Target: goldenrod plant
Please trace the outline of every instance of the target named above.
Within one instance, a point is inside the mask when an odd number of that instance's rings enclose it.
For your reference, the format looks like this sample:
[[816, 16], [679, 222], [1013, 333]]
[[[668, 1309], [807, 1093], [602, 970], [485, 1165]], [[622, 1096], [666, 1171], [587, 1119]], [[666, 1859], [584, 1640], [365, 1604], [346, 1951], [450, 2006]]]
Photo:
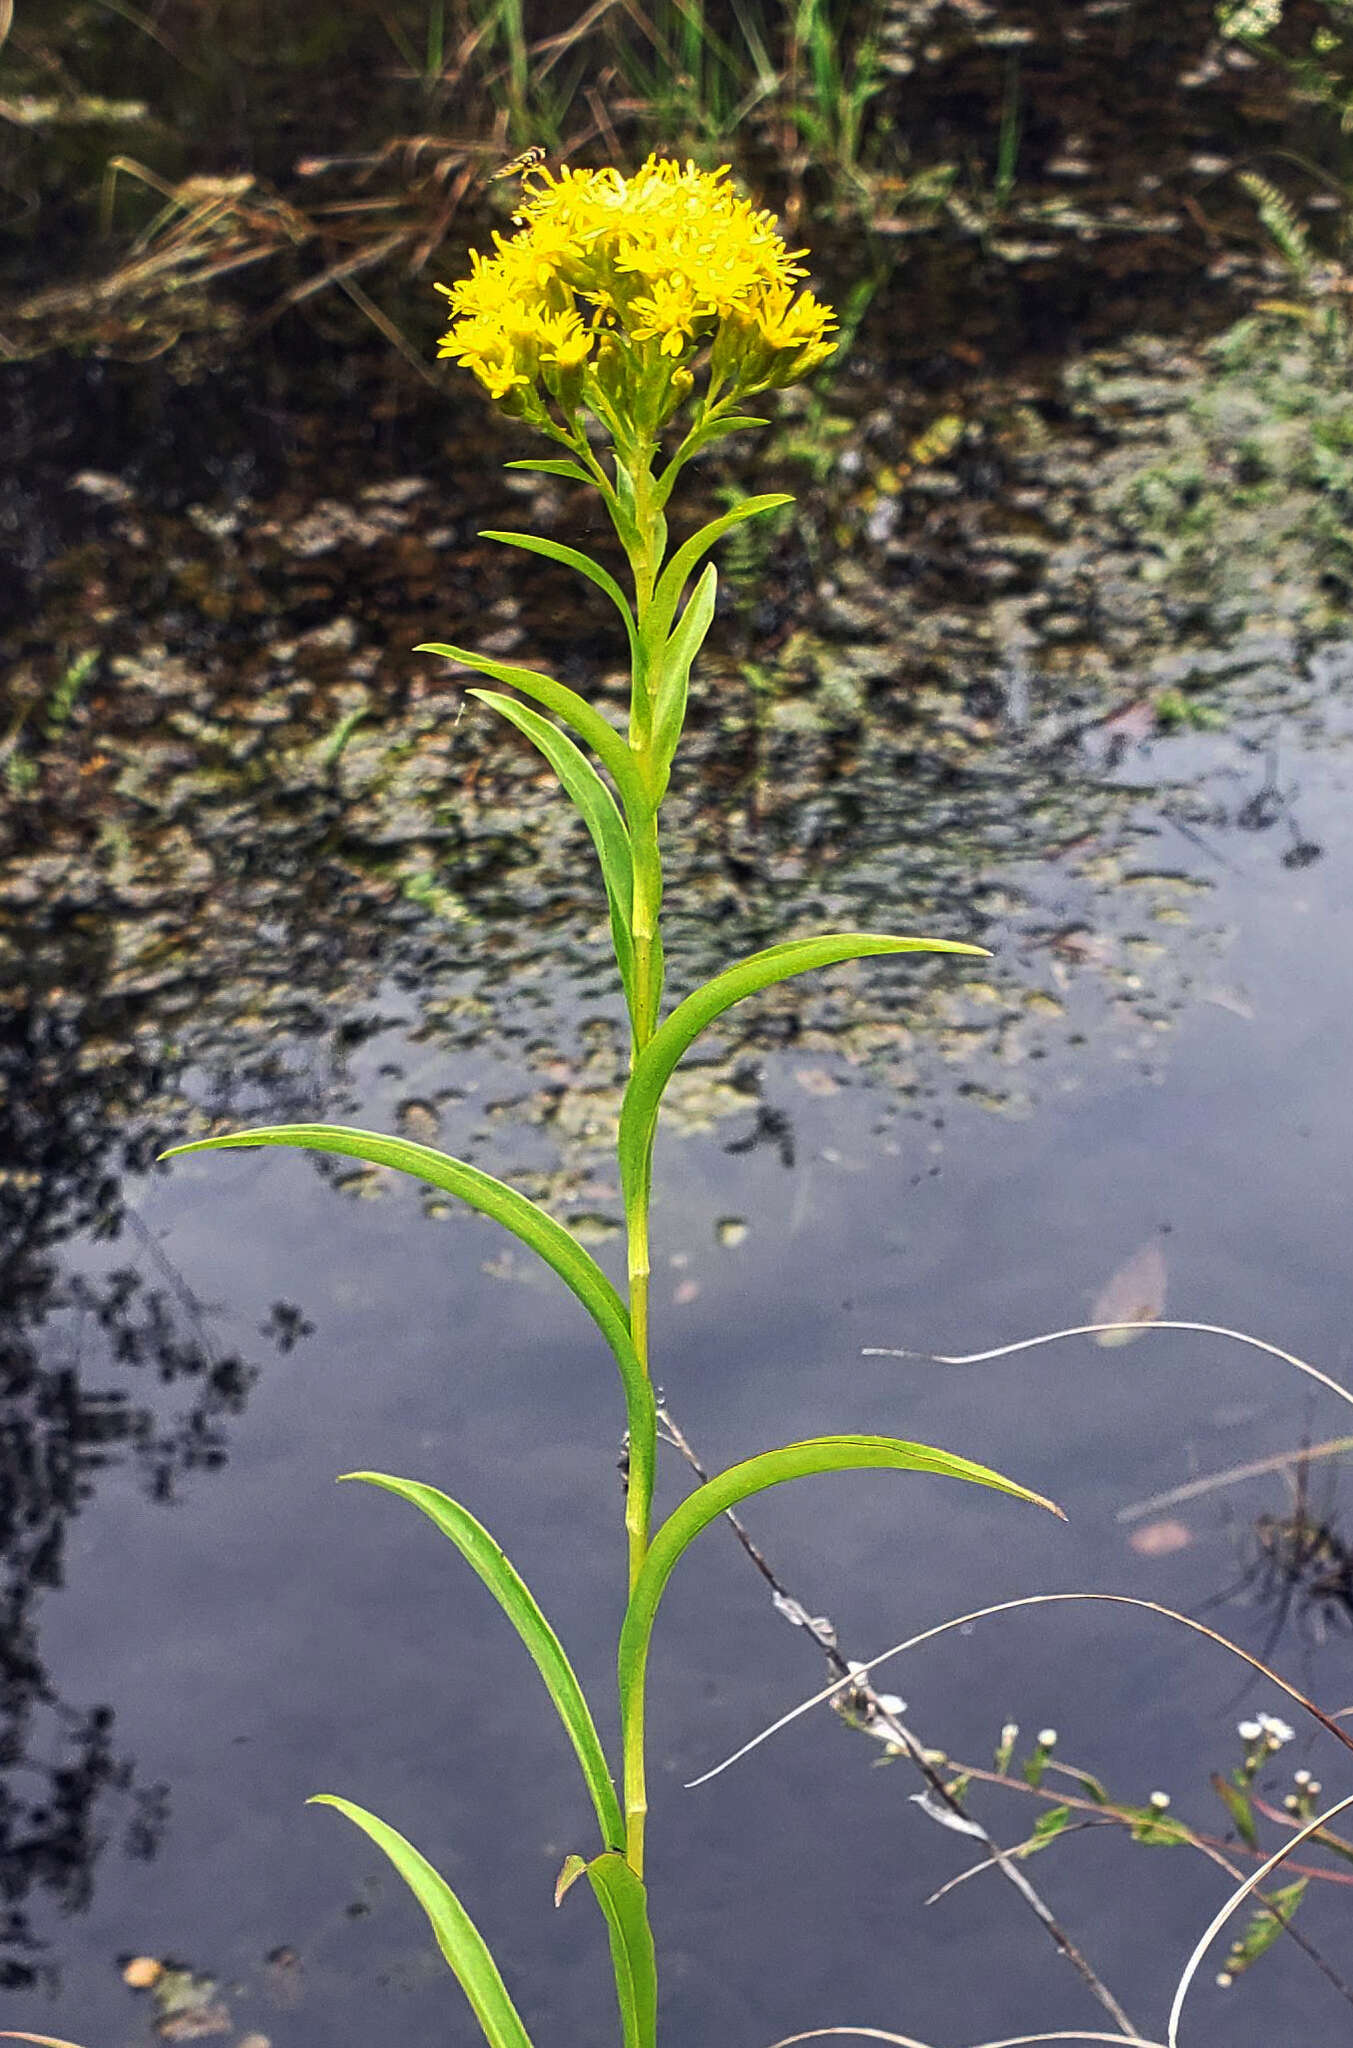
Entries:
[[[604, 592], [619, 613], [632, 661], [628, 732], [620, 733], [593, 703], [551, 676], [445, 643], [424, 648], [498, 684], [471, 692], [538, 747], [582, 816], [597, 852], [632, 1043], [617, 1144], [629, 1252], [623, 1295], [580, 1241], [536, 1202], [467, 1162], [399, 1137], [318, 1123], [243, 1130], [174, 1149], [289, 1145], [382, 1163], [451, 1194], [502, 1225], [550, 1267], [587, 1309], [619, 1371], [627, 1433], [628, 1600], [618, 1643], [620, 1754], [617, 1778], [571, 1661], [529, 1589], [472, 1511], [431, 1484], [373, 1472], [348, 1473], [419, 1508], [489, 1588], [535, 1662], [576, 1756], [595, 1815], [599, 1847], [565, 1863], [559, 1892], [585, 1874], [607, 1922], [625, 2048], [652, 2048], [657, 2032], [657, 1975], [645, 1893], [645, 1672], [662, 1591], [683, 1551], [715, 1517], [749, 1496], [801, 1475], [864, 1467], [940, 1473], [1051, 1506], [997, 1472], [941, 1450], [888, 1436], [844, 1434], [772, 1448], [707, 1480], [654, 1529], [652, 1508], [657, 1429], [649, 1350], [649, 1216], [654, 1142], [664, 1091], [677, 1065], [708, 1025], [741, 999], [805, 971], [864, 956], [981, 952], [957, 941], [852, 931], [793, 938], [742, 959], [664, 1008], [661, 811], [686, 713], [689, 676], [715, 613], [716, 570], [704, 560], [724, 533], [787, 501], [782, 493], [748, 496], [669, 550], [667, 508], [685, 465], [704, 449], [752, 424], [746, 401], [809, 376], [832, 354], [833, 312], [802, 285], [801, 252], [787, 250], [773, 218], [738, 194], [726, 174], [653, 157], [629, 178], [614, 169], [527, 172], [515, 228], [448, 290], [452, 320], [440, 352], [471, 370], [502, 412], [535, 428], [565, 452], [514, 467], [543, 470], [596, 489], [628, 563], [627, 588], [593, 558], [553, 539], [517, 532], [488, 537], [571, 567]], [[492, 2048], [525, 2048], [530, 2038], [487, 1946], [453, 1889], [401, 1832], [349, 1800], [324, 1795], [385, 1851], [423, 1908]]]

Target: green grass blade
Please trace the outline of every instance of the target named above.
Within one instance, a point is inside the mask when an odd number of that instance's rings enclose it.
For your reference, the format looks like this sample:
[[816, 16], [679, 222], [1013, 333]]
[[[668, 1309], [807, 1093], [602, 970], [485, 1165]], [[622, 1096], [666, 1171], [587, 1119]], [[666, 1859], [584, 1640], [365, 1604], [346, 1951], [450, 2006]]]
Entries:
[[591, 704], [569, 687], [541, 673], [506, 664], [449, 643], [421, 643], [413, 651], [431, 653], [463, 664], [541, 704], [585, 742], [608, 770], [629, 816], [638, 816], [644, 805], [644, 792], [632, 754], [624, 739]]
[[[479, 536], [530, 552], [573, 568], [607, 595], [620, 613], [632, 652], [636, 644], [636, 629], [633, 613], [621, 587], [605, 568], [578, 550], [550, 539], [522, 533], [499, 530], [482, 530]], [[580, 469], [573, 472], [589, 481]]]
[[[673, 632], [663, 648], [658, 663], [658, 683], [654, 706], [653, 750], [661, 787], [665, 787], [666, 779], [685, 720], [690, 670], [707, 634], [714, 615], [717, 590], [717, 571], [712, 563], [704, 570]], [[653, 646], [647, 635], [652, 627], [646, 627], [646, 644]]]
[[646, 1187], [659, 1106], [672, 1072], [692, 1043], [717, 1016], [743, 998], [797, 974], [856, 958], [918, 952], [930, 952], [985, 957], [985, 949], [960, 942], [862, 933], [840, 933], [786, 942], [749, 956], [693, 991], [675, 1008], [654, 1035], [635, 1064], [625, 1095], [620, 1122], [619, 1158], [629, 1200]]
[[384, 1852], [425, 1911], [444, 1957], [461, 1984], [491, 2048], [532, 2048], [532, 2043], [482, 1936], [446, 1881], [402, 1835], [365, 1809], [334, 1795], [318, 1795], [307, 1803], [331, 1806], [346, 1816]]
[[750, 1496], [789, 1480], [811, 1474], [857, 1469], [886, 1469], [935, 1473], [998, 1490], [1060, 1514], [1053, 1503], [989, 1468], [924, 1444], [871, 1435], [841, 1435], [808, 1440], [761, 1454], [725, 1470], [692, 1492], [657, 1530], [632, 1591], [621, 1633], [618, 1670], [622, 1716], [627, 1730], [641, 1725], [645, 1670], [652, 1629], [661, 1594], [680, 1555], [711, 1521]]
[[587, 1874], [607, 1921], [625, 2048], [655, 2048], [657, 2016], [656, 1962], [644, 1884], [621, 1855], [612, 1853], [597, 1857], [587, 1865]]
[[539, 1672], [577, 1756], [597, 1817], [602, 1840], [607, 1849], [615, 1849], [625, 1839], [623, 1818], [605, 1756], [587, 1701], [565, 1652], [530, 1591], [493, 1537], [464, 1507], [430, 1485], [372, 1471], [356, 1471], [341, 1476], [387, 1490], [419, 1509], [454, 1545], [507, 1615]]
[[587, 1251], [564, 1226], [516, 1190], [463, 1161], [420, 1143], [339, 1125], [297, 1124], [254, 1128], [190, 1142], [169, 1149], [162, 1157], [169, 1158], [198, 1152], [264, 1146], [288, 1146], [355, 1157], [401, 1171], [452, 1194], [504, 1226], [555, 1271], [586, 1308], [603, 1333], [623, 1372], [631, 1362], [637, 1372], [627, 1312], [616, 1290]]
[[651, 616], [660, 622], [662, 633], [668, 631], [684, 586], [705, 554], [734, 526], [749, 518], [794, 502], [792, 495], [785, 493], [768, 493], [745, 498], [725, 514], [703, 526], [676, 551], [664, 569], [655, 589]]
[[633, 892], [633, 857], [627, 828], [611, 793], [587, 759], [568, 736], [532, 708], [497, 692], [476, 688], [467, 694], [489, 705], [521, 730], [548, 760], [584, 820], [597, 852], [608, 899], [617, 962], [631, 1016], [634, 1010], [634, 957], [631, 925]]

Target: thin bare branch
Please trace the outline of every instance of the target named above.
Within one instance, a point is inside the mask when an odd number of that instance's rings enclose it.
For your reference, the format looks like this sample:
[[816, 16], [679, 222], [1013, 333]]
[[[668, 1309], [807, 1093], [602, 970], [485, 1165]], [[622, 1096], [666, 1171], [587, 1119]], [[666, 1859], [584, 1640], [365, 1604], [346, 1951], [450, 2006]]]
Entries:
[[[1218, 1644], [1269, 1680], [1331, 1732], [1344, 1747], [1353, 1751], [1353, 1739], [1325, 1712], [1271, 1668], [1206, 1625], [1161, 1604], [1136, 1597], [1102, 1592], [1071, 1591], [1023, 1596], [975, 1610], [915, 1634], [855, 1668], [859, 1675], [869, 1674], [891, 1658], [973, 1622], [1020, 1609], [1077, 1602], [1123, 1605], [1158, 1614]], [[808, 1711], [848, 1688], [855, 1680], [853, 1675], [839, 1679], [777, 1719], [716, 1766], [686, 1784], [691, 1790], [708, 1782]]]
[[1319, 1459], [1336, 1456], [1353, 1449], [1353, 1436], [1341, 1436], [1315, 1445], [1273, 1455], [1201, 1477], [1118, 1510], [1115, 1519], [1121, 1524], [1133, 1523], [1159, 1511], [1173, 1507], [1236, 1483]]
[[1137, 1321], [1095, 1323], [1056, 1330], [973, 1354], [948, 1355], [888, 1347], [864, 1347], [862, 1355], [896, 1357], [954, 1366], [974, 1365], [993, 1361], [1070, 1337], [1129, 1331], [1136, 1334], [1157, 1330], [1201, 1333], [1217, 1336], [1248, 1346], [1294, 1367], [1352, 1406], [1353, 1392], [1305, 1361], [1278, 1346], [1239, 1331], [1201, 1321], [1157, 1319], [1147, 1324]]
[[[1116, 2044], [1116, 2048], [1163, 2048], [1163, 2044], [1149, 2041], [1135, 2034], [1071, 2031], [1056, 2031], [1030, 2034], [977, 2044], [972, 2048], [1034, 2048], [1034, 2044], [1063, 2042]], [[893, 2044], [893, 2048], [930, 2048], [930, 2044], [919, 2042], [915, 2038], [872, 2027], [834, 2026], [796, 2034], [773, 2044], [773, 2048], [795, 2048], [795, 2044], [831, 2037], [863, 2038]]]

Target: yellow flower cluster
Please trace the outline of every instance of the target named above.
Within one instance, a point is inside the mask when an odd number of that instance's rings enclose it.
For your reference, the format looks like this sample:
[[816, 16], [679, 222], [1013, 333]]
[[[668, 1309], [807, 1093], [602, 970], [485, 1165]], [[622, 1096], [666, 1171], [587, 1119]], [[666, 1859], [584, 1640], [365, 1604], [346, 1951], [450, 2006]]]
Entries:
[[549, 398], [571, 416], [580, 406], [648, 432], [662, 425], [693, 387], [692, 364], [709, 347], [712, 384], [729, 397], [799, 381], [832, 354], [833, 312], [796, 283], [804, 274], [768, 212], [755, 209], [727, 183], [727, 167], [712, 173], [653, 156], [631, 178], [613, 169], [529, 172], [515, 235], [495, 235], [493, 255], [472, 254], [470, 276], [443, 290], [451, 301], [452, 322], [438, 352], [470, 368], [505, 410], [539, 419]]

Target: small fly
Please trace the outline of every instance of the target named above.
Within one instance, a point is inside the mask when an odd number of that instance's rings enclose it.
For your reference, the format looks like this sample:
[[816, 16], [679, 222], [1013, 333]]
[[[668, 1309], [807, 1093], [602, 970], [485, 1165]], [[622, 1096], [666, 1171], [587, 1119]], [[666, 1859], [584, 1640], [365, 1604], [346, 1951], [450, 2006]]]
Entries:
[[496, 182], [510, 177], [520, 177], [527, 172], [540, 166], [544, 161], [547, 153], [544, 147], [539, 145], [532, 145], [514, 157], [492, 174], [491, 182]]

